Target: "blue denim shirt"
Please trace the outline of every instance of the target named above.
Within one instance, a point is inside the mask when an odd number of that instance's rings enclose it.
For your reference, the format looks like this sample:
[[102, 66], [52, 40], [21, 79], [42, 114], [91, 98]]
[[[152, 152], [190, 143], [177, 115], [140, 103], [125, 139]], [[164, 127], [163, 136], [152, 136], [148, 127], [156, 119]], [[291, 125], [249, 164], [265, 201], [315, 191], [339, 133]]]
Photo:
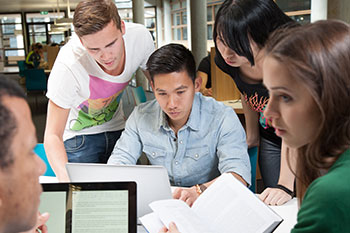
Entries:
[[233, 109], [224, 105], [209, 97], [204, 97], [201, 93], [196, 93], [194, 98], [191, 112], [188, 121], [178, 132], [177, 137], [168, 124], [167, 117], [160, 107], [157, 101], [155, 100], [137, 106], [132, 113], [126, 123], [126, 127], [116, 145], [107, 164], [136, 164], [136, 163], [142, 152], [144, 152], [152, 165], [162, 165], [167, 169], [171, 185], [187, 187], [210, 181], [225, 172], [234, 172], [241, 176], [247, 183], [251, 184], [251, 172], [250, 163], [247, 151], [246, 137], [245, 132], [236, 114]]

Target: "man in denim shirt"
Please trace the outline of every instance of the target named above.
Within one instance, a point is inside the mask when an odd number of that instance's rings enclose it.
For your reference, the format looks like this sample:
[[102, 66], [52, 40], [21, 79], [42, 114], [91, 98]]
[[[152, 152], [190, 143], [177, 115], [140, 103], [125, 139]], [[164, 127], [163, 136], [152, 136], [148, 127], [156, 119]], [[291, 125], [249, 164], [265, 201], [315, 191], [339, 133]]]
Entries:
[[226, 172], [230, 172], [245, 185], [249, 185], [251, 180], [250, 165], [247, 149], [245, 132], [237, 116], [233, 110], [209, 97], [205, 97], [198, 92], [201, 86], [201, 77], [196, 78], [196, 70], [195, 63], [192, 53], [182, 45], [170, 44], [159, 49], [152, 54], [147, 63], [147, 69], [151, 76], [151, 85], [157, 99], [137, 106], [132, 113], [126, 123], [126, 127], [116, 145], [107, 164], [135, 164], [143, 151], [152, 165], [161, 165], [167, 168], [171, 184], [188, 188], [180, 188], [174, 191], [174, 197], [186, 201], [190, 206], [201, 192], [221, 174]]

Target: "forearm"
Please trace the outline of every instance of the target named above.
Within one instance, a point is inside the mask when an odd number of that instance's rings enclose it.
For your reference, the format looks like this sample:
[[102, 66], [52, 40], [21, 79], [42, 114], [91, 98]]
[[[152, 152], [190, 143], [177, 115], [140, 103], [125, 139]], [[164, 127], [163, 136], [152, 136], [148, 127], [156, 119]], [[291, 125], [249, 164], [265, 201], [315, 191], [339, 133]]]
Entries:
[[[296, 161], [297, 151], [294, 149], [288, 147], [282, 142], [281, 154], [280, 175], [278, 182], [278, 184], [282, 185], [293, 191], [294, 189], [294, 184], [295, 176], [292, 170], [291, 169], [295, 170], [296, 165]], [[288, 164], [288, 158], [289, 159], [290, 167]]]
[[254, 147], [259, 145], [259, 139], [260, 135], [259, 132], [259, 124], [258, 120], [259, 114], [252, 109], [248, 105], [245, 100], [243, 95], [241, 95], [242, 108], [243, 108], [245, 119], [245, 127], [247, 140], [248, 148]]
[[60, 182], [69, 181], [69, 178], [66, 170], [65, 165], [68, 161], [67, 155], [65, 149], [64, 144], [62, 139], [56, 135], [46, 135], [44, 139], [44, 143], [45, 149], [47, 156], [49, 162], [58, 179]]
[[[247, 182], [239, 175], [237, 173], [233, 172], [227, 172], [231, 174], [232, 174], [232, 175], [246, 186], [248, 186]], [[215, 182], [218, 177], [210, 181], [202, 184], [206, 185], [205, 186], [205, 187], [209, 187], [211, 184]]]

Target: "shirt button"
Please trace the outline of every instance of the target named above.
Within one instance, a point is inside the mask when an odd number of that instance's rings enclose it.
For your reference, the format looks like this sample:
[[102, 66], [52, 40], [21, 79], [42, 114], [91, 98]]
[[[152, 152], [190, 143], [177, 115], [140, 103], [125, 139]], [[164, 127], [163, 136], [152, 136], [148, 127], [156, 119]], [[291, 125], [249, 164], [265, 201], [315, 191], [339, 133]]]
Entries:
[[179, 143], [182, 144], [183, 142], [184, 141], [180, 140]]
[[178, 165], [180, 163], [177, 161], [175, 161], [175, 164]]
[[154, 157], [156, 153], [154, 152], [152, 152], [152, 154]]
[[200, 156], [197, 154], [195, 154], [195, 158], [198, 158]]

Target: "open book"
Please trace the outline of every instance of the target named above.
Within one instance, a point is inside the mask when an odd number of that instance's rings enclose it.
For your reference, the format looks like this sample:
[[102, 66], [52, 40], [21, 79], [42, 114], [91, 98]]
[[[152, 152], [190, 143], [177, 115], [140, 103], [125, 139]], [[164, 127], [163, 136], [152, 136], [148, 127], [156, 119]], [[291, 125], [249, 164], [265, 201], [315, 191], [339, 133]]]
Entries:
[[149, 233], [158, 233], [162, 226], [169, 226], [169, 222], [175, 222], [180, 233], [224, 233], [243, 232], [248, 233], [267, 232], [271, 232], [284, 220], [265, 204], [261, 201], [246, 187], [239, 181], [230, 174], [223, 174], [199, 196], [191, 208], [184, 202], [176, 199], [155, 201], [149, 205], [154, 212], [140, 218], [141, 222]]

